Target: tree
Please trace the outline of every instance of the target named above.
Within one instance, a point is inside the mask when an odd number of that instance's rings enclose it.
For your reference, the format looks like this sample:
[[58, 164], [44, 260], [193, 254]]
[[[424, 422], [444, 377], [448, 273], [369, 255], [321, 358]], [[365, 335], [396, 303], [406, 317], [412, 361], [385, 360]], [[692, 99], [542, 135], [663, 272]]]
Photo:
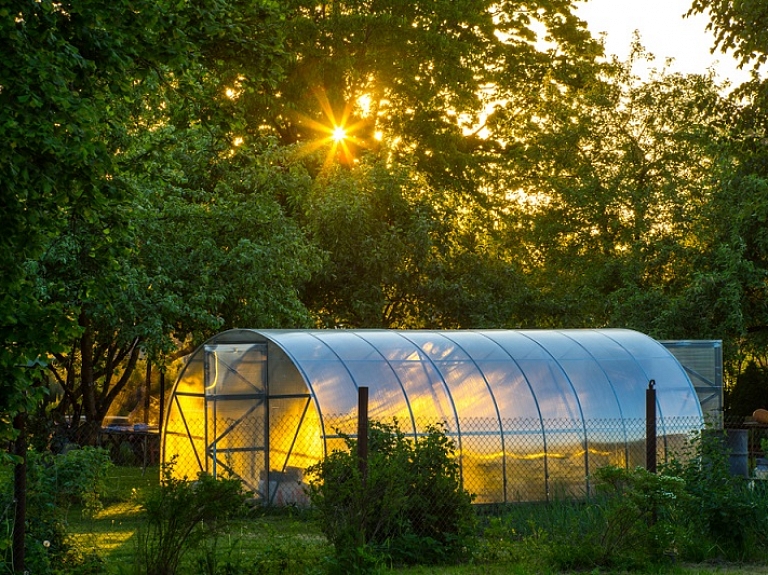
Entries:
[[85, 417], [86, 425], [75, 424], [71, 432], [80, 443], [92, 441], [112, 403], [128, 382], [142, 351], [150, 361], [161, 362], [186, 353], [219, 330], [235, 327], [293, 327], [309, 325], [309, 315], [298, 297], [298, 289], [322, 260], [293, 223], [286, 218], [274, 197], [303, 185], [306, 179], [273, 169], [268, 162], [277, 154], [265, 150], [241, 149], [234, 156], [214, 161], [212, 157], [226, 151], [224, 142], [212, 143], [209, 132], [189, 128], [180, 138], [173, 134], [165, 135], [162, 161], [133, 176], [134, 201], [112, 217], [118, 222], [130, 222], [130, 226], [74, 227], [56, 242], [41, 263], [43, 288], [51, 299], [79, 311], [80, 333], [66, 352], [57, 353], [49, 368], [65, 393], [56, 410], [60, 425]]
[[729, 161], [721, 162], [716, 173], [717, 184], [710, 214], [716, 218], [709, 222], [709, 234], [714, 271], [701, 276], [700, 291], [709, 286], [720, 294], [721, 307], [739, 311], [735, 322], [740, 329], [731, 330], [735, 371], [753, 359], [763, 362], [768, 355], [768, 309], [766, 243], [763, 223], [768, 201], [768, 152], [765, 139], [768, 128], [768, 83], [757, 74], [768, 58], [768, 35], [765, 24], [768, 19], [768, 7], [760, 2], [728, 2], [717, 0], [695, 0], [689, 13], [708, 13], [711, 19], [710, 26], [716, 37], [714, 49], [733, 53], [742, 66], [752, 65], [753, 78], [736, 89], [730, 96], [733, 106], [728, 132], [722, 141]]
[[765, 367], [757, 365], [754, 361], [749, 361], [743, 371], [739, 373], [735, 383], [727, 392], [725, 396], [725, 411], [728, 416], [751, 416], [756, 409], [764, 408], [768, 403], [768, 387], [766, 387], [766, 379], [767, 371]]
[[[65, 364], [69, 370], [61, 380], [69, 393], [64, 404], [80, 403], [96, 423], [104, 409], [88, 390], [99, 386], [98, 374], [124, 381], [141, 349], [147, 350], [148, 332], [158, 334], [157, 314], [145, 313], [153, 306], [145, 280], [132, 261], [138, 229], [131, 221], [138, 212], [133, 202], [144, 197], [134, 185], [158, 149], [146, 148], [147, 158], [136, 154], [161, 124], [179, 127], [220, 125], [230, 145], [233, 125], [241, 117], [219, 113], [227, 99], [224, 87], [239, 78], [238, 66], [247, 62], [249, 74], [239, 81], [252, 90], [264, 90], [283, 56], [277, 9], [269, 2], [243, 0], [181, 4], [166, 2], [111, 2], [72, 0], [65, 2], [24, 2], [0, 8], [3, 29], [0, 39], [8, 59], [0, 65], [0, 99], [3, 104], [1, 128], [5, 148], [0, 167], [3, 178], [3, 204], [11, 222], [0, 253], [3, 269], [3, 339], [2, 352], [4, 413], [10, 414], [37, 403], [20, 367], [38, 355], [57, 354], [57, 365], [50, 366], [54, 373]], [[177, 94], [171, 111], [164, 105], [169, 94]], [[135, 314], [143, 314], [147, 321], [135, 323]], [[173, 334], [165, 333], [156, 340], [166, 342]], [[215, 91], [217, 99], [205, 100]]]
[[57, 349], [78, 328], [65, 308], [37, 298], [34, 261], [73, 213], [78, 213], [88, 222], [94, 212], [108, 208], [122, 197], [122, 187], [110, 175], [115, 144], [122, 130], [114, 120], [109, 102], [120, 99], [130, 88], [130, 75], [126, 72], [135, 64], [162, 9], [158, 2], [62, 2], [22, 0], [0, 3], [0, 47], [4, 57], [0, 63], [0, 203], [3, 209], [5, 231], [0, 246], [0, 405], [0, 440], [7, 441], [17, 435], [15, 483], [18, 504], [14, 534], [14, 571], [24, 570], [25, 480], [25, 416], [39, 401], [43, 387], [33, 385], [36, 376], [27, 367]]
[[[530, 323], [530, 314], [513, 311], [529, 299], [515, 262], [498, 248], [497, 227], [506, 203], [515, 157], [534, 105], [546, 90], [550, 97], [572, 99], [586, 80], [600, 72], [595, 60], [602, 50], [571, 11], [571, 2], [447, 2], [357, 1], [314, 4], [299, 0], [289, 3], [285, 43], [296, 58], [277, 87], [279, 97], [260, 109], [264, 119], [258, 125], [271, 127], [284, 144], [296, 147], [316, 181], [310, 197], [299, 200], [295, 215], [329, 256], [329, 264], [305, 291], [307, 304], [318, 312], [321, 325], [412, 327], [462, 327]], [[328, 144], [333, 126], [344, 126], [348, 137], [335, 145]]]
[[761, 2], [735, 2], [728, 0], [693, 0], [688, 15], [705, 13], [711, 18], [707, 28], [715, 33], [715, 49], [719, 49], [724, 52], [732, 51], [742, 66], [752, 63], [757, 67], [765, 63], [768, 56], [768, 6]]
[[[0, 390], [2, 417], [0, 437], [7, 439], [12, 432], [10, 422], [15, 413], [28, 410], [39, 398], [24, 367], [31, 360], [57, 348], [76, 328], [66, 310], [36, 298], [34, 260], [54, 236], [58, 235], [71, 213], [80, 213], [88, 220], [93, 212], [106, 208], [121, 197], [122, 190], [118, 183], [107, 178], [113, 161], [108, 141], [119, 132], [111, 120], [108, 102], [120, 98], [129, 86], [127, 71], [143, 44], [157, 10], [154, 3], [115, 2], [85, 6], [80, 3], [25, 0], [0, 4], [0, 47], [4, 55], [0, 68], [0, 129], [2, 152], [0, 156], [0, 199], [5, 221], [0, 251], [0, 334]], [[135, 17], [124, 17], [136, 9]]]
[[421, 275], [419, 268], [430, 256], [436, 222], [429, 200], [408, 177], [407, 172], [389, 168], [381, 163], [362, 163], [349, 169], [337, 168], [317, 177], [306, 196], [300, 200], [303, 212], [301, 221], [314, 243], [327, 254], [327, 263], [304, 288], [301, 298], [315, 314], [320, 325], [327, 327], [415, 327], [421, 325], [423, 309], [416, 290]]
[[[539, 84], [555, 56], [558, 80], [567, 84], [581, 63], [593, 61], [602, 48], [591, 39], [584, 24], [572, 14], [570, 0], [539, 2], [472, 0], [425, 2], [351, 0], [331, 3], [294, 0], [286, 3], [286, 47], [294, 57], [276, 88], [277, 97], [266, 104], [245, 94], [255, 114], [251, 129], [269, 126], [284, 144], [300, 143], [310, 147], [319, 139], [327, 138], [334, 126], [343, 125], [348, 134], [340, 159], [349, 164], [364, 153], [380, 153], [391, 160], [414, 160], [417, 171], [427, 176], [427, 183], [439, 188], [476, 190], [477, 184], [471, 178], [490, 140], [466, 137], [465, 130], [478, 129], [489, 104], [515, 94], [518, 102], [537, 93]], [[539, 49], [537, 40], [551, 41], [550, 50]], [[534, 29], [538, 22], [545, 30], [539, 37]]]
[[509, 204], [512, 257], [523, 264], [533, 292], [538, 293], [539, 325], [584, 327], [609, 325], [632, 327], [661, 338], [687, 333], [689, 337], [707, 337], [703, 331], [677, 329], [664, 312], [672, 299], [683, 290], [693, 269], [693, 257], [702, 247], [692, 234], [709, 197], [712, 167], [718, 160], [718, 149], [711, 143], [723, 133], [724, 104], [711, 77], [660, 73], [645, 84], [630, 76], [631, 63], [614, 62], [614, 71], [607, 69], [605, 78], [589, 82], [574, 100], [544, 99], [534, 111], [538, 121], [531, 123], [525, 149], [517, 165], [520, 190]]

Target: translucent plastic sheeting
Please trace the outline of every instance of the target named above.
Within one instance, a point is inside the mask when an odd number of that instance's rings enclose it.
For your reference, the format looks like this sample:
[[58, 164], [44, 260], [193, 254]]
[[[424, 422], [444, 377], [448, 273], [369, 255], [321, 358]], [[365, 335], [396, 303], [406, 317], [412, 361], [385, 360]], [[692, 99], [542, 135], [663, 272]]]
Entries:
[[650, 380], [656, 381], [659, 442], [657, 448], [663, 461], [686, 437], [702, 427], [702, 413], [694, 388], [680, 364], [660, 343], [631, 330], [532, 330], [436, 331], [348, 330], [230, 330], [211, 339], [190, 357], [174, 388], [164, 428], [163, 454], [166, 462], [175, 456], [177, 476], [226, 470], [239, 476], [269, 503], [304, 502], [304, 470], [331, 451], [345, 448], [344, 436], [356, 434], [358, 388], [369, 388], [369, 418], [386, 423], [396, 422], [405, 434], [419, 435], [430, 425], [441, 424], [455, 443], [465, 488], [476, 494], [477, 503], [546, 499], [557, 495], [578, 496], [588, 492], [590, 471], [608, 463], [626, 466], [645, 464], [645, 394]]

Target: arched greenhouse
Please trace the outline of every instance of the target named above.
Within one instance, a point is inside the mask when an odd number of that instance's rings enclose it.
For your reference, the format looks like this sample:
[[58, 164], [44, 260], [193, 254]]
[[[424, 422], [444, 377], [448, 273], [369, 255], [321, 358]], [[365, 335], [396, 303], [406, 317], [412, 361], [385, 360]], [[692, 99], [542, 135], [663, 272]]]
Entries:
[[358, 387], [369, 388], [369, 418], [390, 424], [394, 417], [405, 434], [420, 434], [429, 425], [442, 422], [455, 443], [465, 488], [481, 503], [546, 500], [556, 495], [576, 496], [588, 493], [590, 471], [607, 464], [632, 467], [645, 464], [645, 412], [648, 381], [655, 380], [657, 420], [657, 456], [660, 462], [682, 446], [689, 435], [702, 427], [702, 410], [692, 383], [681, 365], [662, 344], [638, 332], [620, 329], [582, 330], [469, 330], [465, 331], [321, 330], [228, 330], [212, 338], [191, 355], [173, 389], [163, 429], [162, 453], [165, 463], [175, 459], [174, 473], [194, 478], [199, 471], [236, 474], [253, 491], [270, 503], [303, 502], [303, 472], [332, 450], [345, 448], [341, 434], [356, 435]]

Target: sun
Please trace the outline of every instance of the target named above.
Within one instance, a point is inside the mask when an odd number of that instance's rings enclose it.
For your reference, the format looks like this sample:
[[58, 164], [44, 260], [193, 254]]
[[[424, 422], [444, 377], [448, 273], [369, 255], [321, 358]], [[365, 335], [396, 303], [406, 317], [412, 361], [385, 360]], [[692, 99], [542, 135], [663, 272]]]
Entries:
[[359, 136], [362, 129], [370, 124], [370, 120], [359, 118], [352, 122], [354, 104], [348, 101], [341, 110], [335, 110], [331, 105], [325, 92], [322, 88], [315, 88], [313, 92], [318, 101], [324, 118], [313, 118], [297, 112], [296, 117], [299, 122], [317, 134], [317, 138], [305, 142], [302, 147], [301, 153], [309, 153], [326, 146], [328, 150], [322, 169], [328, 168], [335, 162], [350, 166], [357, 163], [356, 153], [367, 147], [368, 143]]
[[335, 143], [340, 143], [347, 138], [347, 134], [345, 128], [342, 126], [336, 126], [333, 130], [331, 136]]

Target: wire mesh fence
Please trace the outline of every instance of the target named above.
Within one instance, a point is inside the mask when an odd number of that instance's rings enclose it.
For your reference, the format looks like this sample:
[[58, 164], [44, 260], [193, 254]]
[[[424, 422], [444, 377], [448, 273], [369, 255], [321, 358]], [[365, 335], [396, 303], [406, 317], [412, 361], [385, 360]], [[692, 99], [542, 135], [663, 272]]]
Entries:
[[[464, 489], [472, 493], [476, 503], [508, 503], [522, 501], [543, 501], [561, 497], [585, 497], [591, 493], [590, 475], [598, 467], [609, 465], [631, 468], [646, 464], [646, 423], [644, 419], [508, 419], [466, 418], [452, 425], [435, 419], [395, 421], [401, 432], [412, 438], [421, 437], [431, 425], [439, 425], [451, 442]], [[193, 478], [201, 471], [214, 474], [231, 473], [241, 478], [248, 489], [265, 503], [271, 505], [306, 504], [307, 468], [335, 450], [348, 450], [348, 441], [356, 438], [357, 415], [325, 416], [322, 420], [304, 415], [300, 417], [280, 417], [267, 422], [257, 418], [224, 419], [195, 422], [185, 421], [182, 427], [167, 429], [163, 457], [166, 462], [174, 460], [174, 474]], [[685, 456], [689, 440], [704, 427], [700, 417], [662, 418], [657, 423], [656, 453], [659, 463]]]
[[[595, 469], [607, 465], [629, 468], [646, 465], [646, 423], [644, 419], [501, 419], [470, 418], [453, 425], [434, 419], [395, 421], [398, 428], [408, 437], [422, 437], [429, 425], [441, 425], [452, 444], [456, 460], [459, 464], [463, 488], [472, 493], [476, 503], [506, 503], [589, 496], [593, 488], [590, 478]], [[108, 450], [113, 463], [123, 469], [128, 483], [138, 473], [158, 476], [161, 464], [173, 462], [175, 476], [195, 479], [199, 473], [233, 474], [243, 480], [245, 487], [264, 503], [270, 505], [307, 505], [307, 468], [335, 450], [348, 450], [347, 441], [357, 438], [356, 415], [325, 416], [321, 421], [306, 414], [302, 417], [282, 417], [269, 422], [257, 418], [223, 419], [216, 421], [186, 421], [182, 429], [168, 429], [163, 454], [159, 433], [150, 429], [104, 429], [99, 437], [99, 445]], [[691, 440], [707, 427], [700, 418], [660, 418], [657, 423], [656, 455], [659, 464], [690, 456]], [[737, 444], [730, 445], [733, 457], [743, 458], [743, 465], [753, 469], [756, 459], [763, 456], [762, 440], [768, 440], [768, 427], [756, 424], [747, 418], [724, 418], [722, 425], [728, 433], [739, 429], [744, 434]]]
[[141, 426], [137, 428], [133, 426], [117, 427], [104, 427], [97, 436], [97, 446], [107, 450], [113, 463], [118, 466], [147, 468], [156, 467], [160, 464], [160, 435], [156, 427], [152, 428]]

